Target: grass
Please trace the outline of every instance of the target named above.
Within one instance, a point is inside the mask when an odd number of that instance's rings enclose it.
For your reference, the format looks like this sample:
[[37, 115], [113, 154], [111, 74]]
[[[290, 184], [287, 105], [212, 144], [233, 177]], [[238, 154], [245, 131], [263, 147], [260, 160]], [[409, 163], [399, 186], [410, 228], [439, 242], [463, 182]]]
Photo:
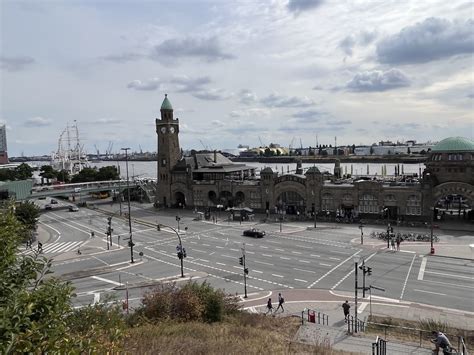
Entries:
[[127, 330], [122, 352], [130, 354], [191, 354], [195, 355], [230, 354], [315, 354], [344, 355], [350, 353], [328, 349], [321, 347], [292, 342], [301, 321], [295, 318], [275, 318], [241, 312], [234, 315], [225, 317], [223, 321], [214, 323], [165, 321], [154, 324], [149, 323]]
[[474, 351], [474, 331], [455, 328], [448, 325], [447, 323], [432, 319], [424, 319], [417, 321], [411, 321], [402, 319], [372, 315], [368, 321], [385, 325], [379, 325], [369, 324], [366, 331], [367, 334], [375, 334], [387, 339], [397, 340], [407, 342], [412, 342], [420, 344], [420, 339], [422, 347], [427, 347], [431, 346], [430, 338], [432, 338], [431, 331], [436, 330], [440, 331], [446, 334], [455, 348], [458, 348], [458, 340], [457, 336], [463, 336], [464, 340], [470, 351]]

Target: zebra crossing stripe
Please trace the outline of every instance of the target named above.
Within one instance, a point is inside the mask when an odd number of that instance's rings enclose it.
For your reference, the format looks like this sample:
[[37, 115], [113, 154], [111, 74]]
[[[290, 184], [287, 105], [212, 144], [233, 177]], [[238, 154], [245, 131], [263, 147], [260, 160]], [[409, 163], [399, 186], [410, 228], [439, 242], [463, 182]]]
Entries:
[[79, 242], [72, 242], [72, 243], [67, 245], [55, 250], [56, 253], [69, 251], [79, 246], [84, 242], [80, 241], [77, 241]]
[[43, 246], [43, 252], [46, 253], [51, 253], [63, 246], [67, 244], [67, 242], [59, 242], [61, 243], [57, 243], [47, 244]]

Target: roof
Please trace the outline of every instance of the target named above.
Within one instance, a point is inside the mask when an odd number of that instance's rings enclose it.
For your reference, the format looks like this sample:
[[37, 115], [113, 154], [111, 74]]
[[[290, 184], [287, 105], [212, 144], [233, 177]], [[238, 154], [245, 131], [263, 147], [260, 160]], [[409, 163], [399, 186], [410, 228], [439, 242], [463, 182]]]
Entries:
[[312, 167], [311, 167], [307, 170], [305, 174], [321, 174], [320, 170], [315, 166], [314, 166]]
[[461, 137], [451, 137], [443, 140], [433, 147], [432, 152], [474, 152], [474, 141], [467, 138]]
[[165, 94], [165, 99], [164, 99], [162, 104], [161, 106], [161, 110], [173, 110], [172, 106], [170, 102], [167, 97], [167, 94]]

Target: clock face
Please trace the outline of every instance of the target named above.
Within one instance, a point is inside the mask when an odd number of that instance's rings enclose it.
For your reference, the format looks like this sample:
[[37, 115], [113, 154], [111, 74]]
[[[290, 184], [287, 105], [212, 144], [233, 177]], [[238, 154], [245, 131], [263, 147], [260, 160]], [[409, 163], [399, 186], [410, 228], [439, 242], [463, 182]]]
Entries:
[[171, 132], [169, 133], [174, 133], [175, 132], [175, 128], [174, 127], [170, 127], [169, 131]]
[[161, 133], [164, 133], [162, 134], [166, 133], [166, 127], [162, 127], [161, 129]]

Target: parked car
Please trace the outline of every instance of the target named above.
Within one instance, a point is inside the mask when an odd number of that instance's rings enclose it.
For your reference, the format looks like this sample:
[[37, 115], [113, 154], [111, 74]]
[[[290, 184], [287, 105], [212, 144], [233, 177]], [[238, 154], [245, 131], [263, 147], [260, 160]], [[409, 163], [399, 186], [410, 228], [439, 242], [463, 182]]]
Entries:
[[42, 196], [37, 198], [40, 200], [44, 200], [47, 198], [44, 196]]
[[247, 236], [257, 238], [264, 238], [262, 237], [266, 234], [265, 233], [264, 231], [257, 230], [259, 229], [251, 228], [253, 229], [245, 230], [243, 233], [244, 236]]
[[58, 201], [54, 199], [51, 199], [50, 203], [53, 204], [58, 204]]
[[46, 209], [44, 210], [52, 210], [52, 205], [48, 204], [46, 204], [44, 208]]
[[69, 206], [69, 211], [71, 212], [75, 212], [79, 211], [79, 208], [76, 206]]

